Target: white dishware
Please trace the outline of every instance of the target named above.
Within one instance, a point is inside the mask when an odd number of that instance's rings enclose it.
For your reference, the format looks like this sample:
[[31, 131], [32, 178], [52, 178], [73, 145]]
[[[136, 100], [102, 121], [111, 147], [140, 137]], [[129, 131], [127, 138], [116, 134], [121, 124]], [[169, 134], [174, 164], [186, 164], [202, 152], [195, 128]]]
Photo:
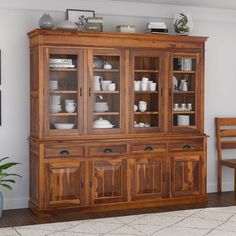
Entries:
[[57, 105], [62, 103], [60, 101], [61, 97], [60, 95], [51, 95], [50, 98], [50, 104], [53, 105]]
[[112, 128], [115, 126], [113, 125], [109, 122], [109, 121], [102, 118], [98, 118], [100, 119], [94, 120], [93, 124], [93, 128]]
[[104, 69], [108, 69], [108, 70], [112, 69], [112, 67], [107, 61], [106, 63], [103, 67]]
[[148, 89], [148, 82], [146, 81], [142, 81], [141, 84], [141, 91], [147, 91]]
[[145, 126], [143, 127], [150, 127], [150, 124], [149, 123], [145, 123]]
[[147, 83], [149, 80], [150, 79], [146, 77], [142, 77], [142, 82], [143, 82]]
[[180, 106], [181, 111], [186, 111], [187, 108], [186, 103], [181, 103]]
[[140, 122], [139, 125], [140, 129], [141, 128], [145, 127], [145, 123]]
[[154, 82], [150, 83], [149, 82], [149, 87], [150, 91], [156, 91], [157, 85], [157, 83], [152, 83]]
[[138, 109], [138, 106], [134, 104], [134, 111], [135, 113]]
[[101, 81], [101, 86], [103, 91], [107, 91], [108, 89], [108, 85], [112, 83], [112, 81], [110, 80], [105, 80]]
[[141, 91], [141, 81], [134, 81], [134, 91]]
[[147, 109], [147, 107], [142, 105], [138, 107], [140, 108], [138, 109], [142, 112], [145, 112]]
[[53, 80], [49, 81], [49, 89], [52, 90], [57, 90], [58, 88], [58, 81], [56, 80]]
[[109, 107], [108, 108], [107, 102], [95, 102], [94, 105], [94, 111], [97, 112], [103, 112], [108, 111]]
[[116, 87], [116, 84], [115, 83], [111, 83], [106, 86], [108, 86], [108, 90], [111, 91], [115, 91]]
[[139, 105], [147, 105], [147, 102], [143, 101], [139, 101]]
[[56, 27], [57, 29], [70, 30], [76, 30], [78, 29], [77, 25], [73, 22], [68, 20], [63, 20], [65, 21], [60, 21], [62, 22], [57, 23]]
[[182, 79], [180, 83], [179, 90], [182, 91], [188, 91], [187, 81], [184, 79]]
[[75, 99], [67, 99], [63, 102], [65, 102], [65, 107], [70, 103], [75, 103]]
[[191, 111], [192, 109], [192, 104], [191, 103], [187, 103], [187, 110]]
[[65, 107], [66, 112], [71, 113], [75, 112], [76, 107], [76, 103], [67, 103], [67, 105]]
[[99, 76], [95, 76], [93, 77], [94, 79], [94, 90], [96, 91], [100, 91], [101, 89], [101, 84], [103, 80], [103, 77]]
[[173, 77], [173, 90], [178, 90], [178, 81], [176, 77], [174, 75]]
[[189, 115], [177, 115], [177, 125], [180, 126], [189, 126], [190, 122], [190, 118]]
[[57, 113], [61, 111], [61, 105], [56, 105], [58, 104], [54, 105], [56, 104], [52, 105], [50, 105], [50, 112], [53, 113]]
[[173, 110], [175, 111], [179, 111], [180, 108], [178, 103], [177, 103], [175, 104], [174, 105]]
[[138, 125], [137, 121], [134, 121], [134, 127], [137, 128], [139, 127], [139, 123]]
[[183, 70], [192, 70], [192, 59], [190, 58], [184, 58], [183, 61]]
[[102, 64], [103, 64], [101, 59], [99, 58], [101, 57], [98, 57], [94, 56], [93, 59], [93, 68], [97, 68], [98, 69], [102, 68]]
[[72, 129], [73, 128], [75, 124], [73, 123], [56, 123], [54, 124], [56, 129]]

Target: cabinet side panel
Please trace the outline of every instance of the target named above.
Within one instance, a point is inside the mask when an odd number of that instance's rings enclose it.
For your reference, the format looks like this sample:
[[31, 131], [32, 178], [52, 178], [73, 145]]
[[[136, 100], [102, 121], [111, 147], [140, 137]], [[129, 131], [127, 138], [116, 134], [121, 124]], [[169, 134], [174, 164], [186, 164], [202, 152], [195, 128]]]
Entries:
[[39, 145], [36, 143], [30, 142], [30, 201], [34, 203], [36, 205], [38, 205], [39, 197]]
[[39, 79], [38, 74], [39, 76], [38, 63], [38, 50], [36, 49], [31, 49], [30, 56], [30, 135], [33, 137], [39, 137], [39, 92], [38, 94], [39, 88]]

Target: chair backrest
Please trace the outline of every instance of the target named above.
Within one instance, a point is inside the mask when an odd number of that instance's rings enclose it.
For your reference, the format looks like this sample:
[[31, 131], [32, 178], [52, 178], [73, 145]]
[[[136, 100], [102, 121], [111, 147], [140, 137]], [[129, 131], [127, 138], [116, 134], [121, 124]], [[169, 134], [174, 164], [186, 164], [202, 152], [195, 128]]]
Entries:
[[236, 118], [215, 118], [216, 137], [216, 141], [218, 156], [219, 159], [222, 159], [222, 155], [221, 153], [222, 149], [236, 149]]

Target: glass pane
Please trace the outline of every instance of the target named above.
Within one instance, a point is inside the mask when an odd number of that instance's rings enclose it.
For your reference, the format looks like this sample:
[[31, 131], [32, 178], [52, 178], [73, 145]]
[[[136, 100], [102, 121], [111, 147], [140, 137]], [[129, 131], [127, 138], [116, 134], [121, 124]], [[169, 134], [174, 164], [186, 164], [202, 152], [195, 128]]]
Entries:
[[105, 128], [107, 129], [120, 128], [120, 67], [120, 56], [112, 55], [93, 55], [93, 70], [94, 68], [93, 77], [94, 85], [93, 83], [94, 92], [93, 90], [94, 96], [94, 104], [93, 109], [94, 113], [93, 122], [94, 122], [93, 127], [97, 129]]
[[77, 116], [77, 90], [78, 86], [77, 73], [77, 68], [78, 60], [77, 55], [66, 55], [50, 54], [50, 62], [49, 81], [48, 83], [50, 96], [49, 97], [49, 103], [50, 129], [78, 129]]
[[196, 58], [187, 56], [185, 57], [175, 57], [173, 60], [173, 118], [173, 126], [196, 126], [195, 100], [196, 102]]
[[136, 56], [134, 60], [134, 128], [141, 129], [139, 128], [159, 127], [159, 96], [158, 92], [159, 78], [159, 57]]

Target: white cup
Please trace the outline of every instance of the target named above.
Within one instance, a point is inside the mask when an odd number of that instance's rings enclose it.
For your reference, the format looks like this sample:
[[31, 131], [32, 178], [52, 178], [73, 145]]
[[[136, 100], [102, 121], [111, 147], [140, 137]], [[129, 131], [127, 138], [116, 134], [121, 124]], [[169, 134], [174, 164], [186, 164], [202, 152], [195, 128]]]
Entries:
[[111, 91], [115, 91], [116, 87], [116, 84], [115, 83], [111, 83], [106, 86], [108, 86], [108, 90]]
[[112, 81], [108, 80], [104, 80], [101, 82], [101, 86], [103, 91], [107, 91], [108, 89], [108, 85], [112, 83]]
[[150, 91], [156, 91], [157, 85], [157, 83], [152, 83], [154, 82], [150, 83], [149, 84]]
[[147, 91], [148, 89], [148, 82], [146, 81], [142, 81], [141, 86], [141, 90], [143, 91]]
[[49, 81], [49, 86], [50, 90], [57, 90], [58, 88], [58, 81], [56, 80], [53, 80]]
[[174, 109], [174, 111], [178, 111], [179, 109], [179, 104], [177, 103], [175, 104], [174, 105], [173, 111]]
[[134, 91], [140, 91], [141, 89], [141, 81], [134, 81]]
[[187, 103], [187, 110], [191, 111], [192, 109], [192, 104], [191, 103]]
[[182, 111], [186, 110], [187, 108], [186, 103], [181, 103], [180, 107]]
[[76, 106], [76, 104], [75, 103], [71, 103], [69, 101], [65, 107], [66, 112], [71, 113], [75, 112]]
[[147, 105], [147, 102], [143, 101], [139, 101], [139, 105]]
[[140, 122], [139, 125], [140, 129], [141, 128], [145, 127], [145, 123]]

